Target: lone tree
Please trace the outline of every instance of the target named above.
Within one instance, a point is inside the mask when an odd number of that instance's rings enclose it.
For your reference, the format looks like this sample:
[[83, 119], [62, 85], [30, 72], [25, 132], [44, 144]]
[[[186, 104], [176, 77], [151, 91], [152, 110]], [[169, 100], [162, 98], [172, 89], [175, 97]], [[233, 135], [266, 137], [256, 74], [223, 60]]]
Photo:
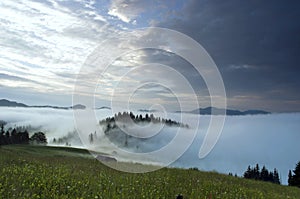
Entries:
[[89, 135], [89, 139], [90, 143], [93, 143], [94, 141], [94, 137], [92, 133]]
[[294, 174], [292, 175], [291, 171], [289, 171], [289, 175], [288, 178], [289, 176], [288, 180], [289, 186], [296, 186], [300, 188], [300, 160], [296, 165], [295, 169], [293, 171]]
[[279, 174], [276, 168], [274, 168], [274, 173], [273, 171], [274, 176], [273, 174], [274, 178], [273, 176], [273, 182], [276, 184], [280, 184], [280, 179]]
[[288, 177], [288, 185], [291, 186], [292, 186], [292, 182], [293, 184], [292, 180], [293, 174], [292, 176], [292, 172], [293, 171], [289, 170]]
[[3, 133], [4, 135], [4, 127], [6, 124], [6, 122], [1, 120], [0, 121], [0, 125], [1, 131], [0, 129], [2, 135]]
[[42, 132], [37, 132], [35, 133], [31, 136], [30, 141], [34, 144], [47, 144], [47, 139], [44, 133]]

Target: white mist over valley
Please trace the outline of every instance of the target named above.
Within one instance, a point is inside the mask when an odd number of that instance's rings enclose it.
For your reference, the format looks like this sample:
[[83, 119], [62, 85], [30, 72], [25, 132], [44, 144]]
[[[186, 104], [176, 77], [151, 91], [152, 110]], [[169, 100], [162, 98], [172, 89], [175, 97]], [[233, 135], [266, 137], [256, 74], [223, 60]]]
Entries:
[[[217, 143], [211, 152], [204, 159], [199, 159], [198, 154], [208, 127], [210, 119], [210, 115], [202, 116], [194, 114], [186, 114], [185, 116], [192, 124], [199, 119], [199, 125], [196, 136], [193, 142], [186, 152], [175, 162], [169, 166], [187, 168], [196, 167], [202, 170], [209, 171], [215, 171], [228, 174], [230, 172], [241, 176], [246, 169], [248, 165], [254, 166], [255, 164], [264, 165], [271, 170], [277, 168], [281, 177], [282, 184], [287, 184], [287, 175], [289, 169], [293, 169], [295, 165], [300, 158], [300, 147], [299, 143], [300, 137], [300, 113], [282, 113], [277, 114], [240, 116], [227, 116], [223, 130]], [[73, 147], [94, 148], [91, 146], [83, 146], [77, 134], [72, 110], [63, 110], [43, 108], [16, 108], [0, 107], [0, 119], [7, 122], [6, 128], [17, 126], [30, 126], [31, 131], [42, 131], [46, 134], [49, 145], [54, 145], [53, 139], [66, 138], [63, 140]], [[122, 145], [122, 137], [115, 138], [115, 144], [125, 150], [142, 153], [157, 150], [166, 145], [174, 138], [179, 127], [163, 127], [158, 134], [146, 140], [142, 140], [133, 138], [128, 140], [128, 146]], [[95, 149], [100, 150], [105, 153], [113, 154], [113, 149], [109, 148], [112, 141], [105, 136], [98, 124], [95, 124], [95, 130], [98, 137], [96, 142], [97, 146]], [[102, 109], [104, 110], [96, 110], [97, 121], [113, 116], [110, 110]], [[144, 163], [151, 163], [151, 160], [139, 159], [131, 160], [130, 157], [120, 157], [122, 161], [132, 161]], [[168, 113], [166, 117], [176, 121], [180, 121], [181, 115], [177, 113]], [[189, 135], [190, 131], [194, 130], [195, 126], [188, 128], [181, 128]], [[164, 114], [155, 111], [154, 116], [162, 117]], [[144, 129], [152, 129], [159, 126], [153, 125]], [[95, 132], [86, 132], [86, 139], [88, 139], [88, 135]], [[139, 112], [135, 112], [135, 114], [146, 114]]]

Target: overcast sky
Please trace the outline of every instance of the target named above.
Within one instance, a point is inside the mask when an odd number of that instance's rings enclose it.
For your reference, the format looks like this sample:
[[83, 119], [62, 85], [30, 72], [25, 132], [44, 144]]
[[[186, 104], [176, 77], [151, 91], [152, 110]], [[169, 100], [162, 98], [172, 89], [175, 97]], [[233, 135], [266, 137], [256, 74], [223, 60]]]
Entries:
[[[145, 27], [160, 27], [172, 29], [186, 34], [201, 44], [216, 64], [222, 76], [226, 91], [228, 107], [238, 109], [262, 109], [274, 112], [300, 111], [299, 73], [300, 55], [300, 5], [299, 1], [245, 1], [231, 0], [225, 1], [203, 0], [173, 1], [143, 0], [90, 0], [48, 0], [42, 1], [8, 0], [0, 2], [0, 97], [30, 104], [71, 105], [76, 77], [87, 58], [103, 41], [115, 37], [127, 31]], [[130, 67], [158, 63], [171, 66], [188, 80], [199, 97], [199, 103], [201, 107], [209, 106], [209, 94], [201, 76], [197, 76], [190, 65], [183, 59], [169, 52], [153, 50], [142, 50], [121, 57], [112, 64], [97, 90], [99, 104], [109, 105], [109, 98], [105, 97], [112, 93], [112, 89], [119, 71], [124, 67]], [[142, 107], [145, 102], [142, 97], [151, 99], [153, 103], [172, 104], [170, 94], [173, 88], [155, 87], [147, 84], [134, 93], [136, 100]], [[124, 90], [132, 84], [143, 85], [144, 79], [140, 77], [145, 73], [145, 69], [139, 69], [127, 77], [122, 87]], [[176, 76], [168, 77], [166, 70], [160, 70], [159, 66], [155, 66], [155, 77], [160, 76], [168, 80], [183, 96], [185, 87], [173, 83]]]

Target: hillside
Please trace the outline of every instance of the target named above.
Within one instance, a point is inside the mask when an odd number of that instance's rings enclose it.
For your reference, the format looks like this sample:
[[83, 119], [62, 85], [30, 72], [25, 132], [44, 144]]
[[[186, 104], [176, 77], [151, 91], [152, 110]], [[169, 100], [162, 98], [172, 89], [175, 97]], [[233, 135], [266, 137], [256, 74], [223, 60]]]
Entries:
[[[299, 198], [300, 192], [299, 188], [290, 187], [239, 178], [211, 172], [203, 172], [195, 170], [189, 170], [170, 168], [163, 169], [150, 173], [138, 174], [124, 173], [108, 168], [91, 157], [87, 151], [82, 149], [63, 148], [57, 147], [10, 145], [0, 147], [0, 193], [2, 198], [171, 198], [176, 198], [176, 195], [181, 194], [186, 198]], [[141, 165], [125, 163], [115, 163], [134, 168]]]

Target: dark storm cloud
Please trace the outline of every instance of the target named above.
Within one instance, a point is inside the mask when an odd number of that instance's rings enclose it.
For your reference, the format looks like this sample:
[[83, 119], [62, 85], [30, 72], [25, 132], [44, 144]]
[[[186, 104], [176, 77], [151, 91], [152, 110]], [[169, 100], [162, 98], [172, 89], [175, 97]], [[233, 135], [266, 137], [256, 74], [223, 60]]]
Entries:
[[[193, 0], [186, 4], [181, 14], [184, 17], [171, 20], [160, 23], [159, 26], [170, 28], [183, 32], [199, 42], [208, 52], [212, 57], [218, 66], [223, 77], [230, 103], [230, 99], [236, 96], [257, 96], [261, 100], [269, 100], [269, 104], [263, 107], [272, 110], [296, 110], [300, 111], [300, 96], [299, 92], [300, 80], [298, 77], [300, 70], [300, 24], [298, 20], [300, 17], [300, 1], [240, 1], [236, 0], [224, 1], [213, 1]], [[291, 106], [290, 108], [274, 107], [281, 104], [273, 100], [281, 101], [282, 106]]]

